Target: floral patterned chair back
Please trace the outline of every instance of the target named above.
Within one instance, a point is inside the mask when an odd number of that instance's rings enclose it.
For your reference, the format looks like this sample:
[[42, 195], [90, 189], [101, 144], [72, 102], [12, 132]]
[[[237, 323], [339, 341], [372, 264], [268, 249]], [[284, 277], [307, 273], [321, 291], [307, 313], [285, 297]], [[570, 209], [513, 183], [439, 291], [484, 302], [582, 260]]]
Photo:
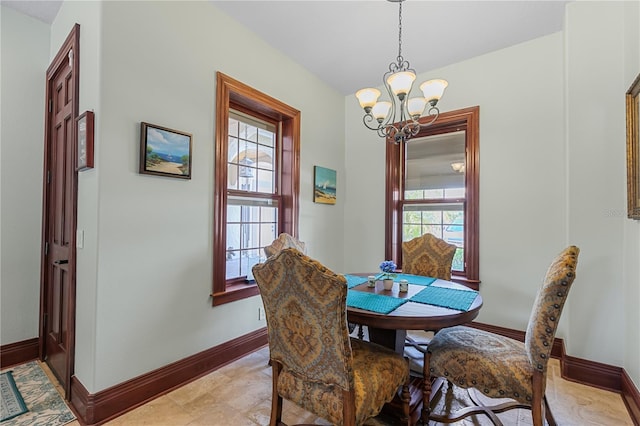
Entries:
[[294, 237], [286, 233], [282, 233], [268, 246], [264, 247], [265, 256], [270, 257], [276, 254], [285, 248], [289, 248], [291, 247], [296, 249], [302, 253], [306, 255], [306, 248], [305, 243], [300, 241]]
[[453, 260], [456, 250], [456, 246], [448, 243], [441, 239], [429, 233], [402, 243], [402, 273], [426, 276], [447, 280], [451, 280], [451, 269]]
[[274, 391], [272, 406], [271, 425], [281, 424], [282, 398], [290, 400], [305, 409], [338, 425], [362, 424], [366, 419], [377, 415], [384, 403], [392, 399], [399, 387], [408, 381], [408, 365], [402, 357], [389, 350], [349, 337], [347, 328], [346, 307], [347, 289], [345, 277], [334, 273], [318, 262], [292, 248], [285, 248], [267, 259], [265, 263], [255, 265], [252, 270], [265, 306], [271, 363], [273, 371]]

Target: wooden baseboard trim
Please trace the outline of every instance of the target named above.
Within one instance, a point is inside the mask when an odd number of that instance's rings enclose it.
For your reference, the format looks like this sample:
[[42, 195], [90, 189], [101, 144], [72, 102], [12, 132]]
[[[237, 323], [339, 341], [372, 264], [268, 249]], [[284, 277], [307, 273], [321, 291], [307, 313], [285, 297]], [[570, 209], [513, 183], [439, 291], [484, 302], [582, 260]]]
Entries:
[[622, 368], [587, 360], [582, 359], [566, 355], [561, 360], [561, 365], [562, 377], [569, 380], [610, 391], [617, 392], [621, 392], [621, 384]]
[[99, 425], [139, 406], [151, 400], [213, 371], [227, 364], [252, 352], [268, 343], [266, 327], [250, 333], [186, 358], [91, 395], [78, 379], [74, 375], [71, 380], [71, 396], [70, 401], [83, 424], [88, 425]]
[[621, 383], [622, 389], [622, 396], [623, 400], [632, 419], [635, 426], [640, 425], [640, 394], [639, 390], [635, 386], [633, 382], [626, 372], [627, 371], [623, 370]]
[[36, 338], [26, 340], [10, 344], [0, 346], [0, 368], [5, 368], [13, 365], [20, 364], [39, 358], [39, 340], [36, 336]]

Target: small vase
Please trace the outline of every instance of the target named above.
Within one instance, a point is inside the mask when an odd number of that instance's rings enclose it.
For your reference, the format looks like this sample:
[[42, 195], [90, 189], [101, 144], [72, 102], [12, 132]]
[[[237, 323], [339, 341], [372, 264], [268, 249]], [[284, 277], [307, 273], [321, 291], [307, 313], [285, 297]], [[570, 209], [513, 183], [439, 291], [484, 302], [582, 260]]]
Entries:
[[385, 290], [390, 291], [393, 287], [393, 283], [394, 283], [393, 279], [389, 278], [387, 278], [383, 280], [384, 291]]

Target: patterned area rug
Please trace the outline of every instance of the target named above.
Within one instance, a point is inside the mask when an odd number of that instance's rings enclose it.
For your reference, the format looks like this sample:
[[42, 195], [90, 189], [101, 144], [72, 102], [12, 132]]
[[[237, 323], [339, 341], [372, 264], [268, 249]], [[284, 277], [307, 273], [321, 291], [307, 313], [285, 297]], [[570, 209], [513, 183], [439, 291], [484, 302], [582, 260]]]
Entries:
[[46, 374], [35, 360], [28, 363], [10, 368], [17, 387], [25, 402], [28, 412], [1, 422], [2, 426], [60, 426], [75, 420], [75, 417], [51, 382]]
[[0, 422], [2, 422], [18, 416], [25, 413], [27, 409], [23, 399], [15, 384], [11, 370], [0, 374]]

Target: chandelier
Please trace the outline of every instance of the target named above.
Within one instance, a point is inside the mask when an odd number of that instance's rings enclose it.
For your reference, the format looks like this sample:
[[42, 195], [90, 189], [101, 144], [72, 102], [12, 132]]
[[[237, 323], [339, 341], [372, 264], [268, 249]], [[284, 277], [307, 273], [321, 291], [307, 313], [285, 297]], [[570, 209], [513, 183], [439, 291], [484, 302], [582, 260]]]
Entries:
[[[390, 63], [389, 70], [383, 75], [383, 83], [391, 101], [377, 101], [381, 94], [378, 89], [372, 88], [360, 89], [355, 95], [364, 111], [363, 123], [368, 128], [376, 131], [378, 135], [396, 143], [405, 142], [418, 133], [421, 126], [432, 125], [440, 113], [437, 104], [448, 84], [447, 80], [437, 79], [424, 82], [419, 86], [424, 96], [409, 98], [410, 92], [416, 77], [416, 73], [402, 55], [402, 4], [403, 0], [387, 0], [399, 3], [399, 22], [398, 55], [395, 62]], [[428, 104], [427, 116], [432, 117], [427, 123], [420, 124], [419, 120], [425, 110]]]

